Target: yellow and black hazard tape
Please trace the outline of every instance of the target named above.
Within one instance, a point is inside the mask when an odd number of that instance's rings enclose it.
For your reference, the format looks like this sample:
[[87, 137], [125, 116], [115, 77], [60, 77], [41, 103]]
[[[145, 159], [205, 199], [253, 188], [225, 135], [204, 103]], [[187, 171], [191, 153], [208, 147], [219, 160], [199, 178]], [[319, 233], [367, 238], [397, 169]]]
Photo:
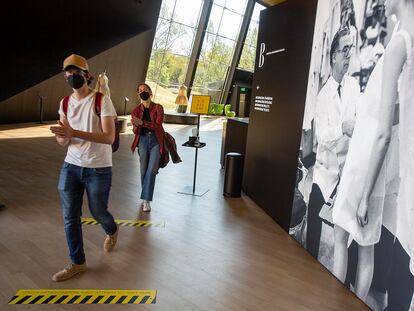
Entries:
[[54, 289], [49, 290], [38, 289], [34, 290], [28, 289], [30, 290], [19, 290], [15, 296], [7, 303], [15, 305], [20, 304], [156, 304], [156, 290], [69, 290], [65, 289], [59, 290]]
[[[165, 223], [163, 222], [159, 222], [140, 220], [115, 220], [116, 223], [121, 226], [130, 227], [165, 227]], [[95, 219], [91, 218], [83, 218], [82, 216], [81, 221], [82, 224], [91, 225], [97, 225], [98, 223]]]

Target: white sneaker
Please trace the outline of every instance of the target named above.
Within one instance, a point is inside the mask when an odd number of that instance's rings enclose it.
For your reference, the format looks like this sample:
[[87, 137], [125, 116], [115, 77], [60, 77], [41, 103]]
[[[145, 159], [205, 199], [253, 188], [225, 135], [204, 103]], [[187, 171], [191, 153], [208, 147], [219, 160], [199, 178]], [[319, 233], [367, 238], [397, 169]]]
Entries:
[[144, 201], [142, 206], [143, 206], [142, 208], [144, 212], [150, 212], [151, 210], [150, 202], [148, 201]]

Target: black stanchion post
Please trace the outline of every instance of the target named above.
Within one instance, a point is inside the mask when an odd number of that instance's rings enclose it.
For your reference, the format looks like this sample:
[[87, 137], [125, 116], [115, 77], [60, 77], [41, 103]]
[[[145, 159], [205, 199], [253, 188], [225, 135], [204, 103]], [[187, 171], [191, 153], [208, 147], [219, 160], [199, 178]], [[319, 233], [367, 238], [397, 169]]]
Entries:
[[[195, 192], [196, 176], [197, 168], [198, 152], [198, 148], [195, 148], [195, 159], [194, 168], [193, 185], [193, 195]], [[199, 141], [199, 134], [200, 118], [200, 114], [198, 114], [197, 121], [197, 127], [196, 142], [198, 145]]]
[[40, 95], [38, 95], [39, 99], [39, 123], [41, 124], [45, 123], [43, 121], [43, 101], [45, 98], [44, 96]]
[[198, 149], [199, 148], [195, 148], [195, 159], [194, 168], [193, 185], [193, 191], [192, 189], [193, 194], [195, 193], [196, 177], [197, 165]]
[[122, 115], [126, 115], [126, 111], [127, 103], [129, 100], [128, 96], [127, 98], [126, 96], [124, 99], [124, 114]]
[[186, 186], [183, 191], [179, 191], [178, 193], [196, 196], [202, 196], [210, 190], [201, 191], [199, 187], [196, 192], [196, 180], [198, 156], [198, 149], [206, 146], [206, 143], [200, 141], [200, 120], [201, 114], [207, 114], [211, 98], [210, 96], [204, 95], [193, 95], [192, 99], [192, 103], [191, 112], [197, 114], [197, 122], [196, 133], [192, 129], [192, 134], [187, 142], [181, 145], [187, 147], [195, 148], [195, 154], [194, 169], [192, 190], [190, 186]]
[[[193, 183], [192, 188], [191, 190], [191, 186], [187, 186], [182, 190], [184, 191], [179, 191], [178, 193], [190, 195], [197, 196], [201, 197], [202, 196], [209, 191], [209, 189], [203, 190], [197, 189], [197, 192], [196, 189], [196, 177], [197, 171], [198, 153], [198, 149], [206, 146], [206, 143], [202, 142], [200, 142], [199, 136], [200, 118], [200, 114], [198, 114], [197, 131], [196, 136], [195, 134], [196, 139], [195, 141], [191, 140], [190, 140], [183, 144], [184, 145], [182, 146], [195, 148], [195, 157], [194, 166]], [[189, 137], [194, 139], [194, 135]]]

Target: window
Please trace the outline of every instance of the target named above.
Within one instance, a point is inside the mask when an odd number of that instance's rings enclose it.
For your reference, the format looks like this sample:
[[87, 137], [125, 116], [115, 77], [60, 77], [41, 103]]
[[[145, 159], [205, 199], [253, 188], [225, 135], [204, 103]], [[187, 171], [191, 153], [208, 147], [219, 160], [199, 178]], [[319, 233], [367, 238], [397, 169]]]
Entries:
[[175, 99], [177, 95], [179, 86], [184, 82], [195, 35], [197, 30], [198, 21], [202, 5], [203, 0], [163, 0], [159, 17], [147, 74], [146, 82], [151, 86], [154, 96], [153, 100], [163, 105], [166, 110], [171, 110], [175, 108]]
[[261, 10], [265, 9], [265, 7], [255, 2], [255, 6], [249, 26], [242, 52], [242, 54], [239, 62], [238, 67], [252, 72], [254, 71], [256, 51], [257, 40], [259, 23], [260, 13]]
[[240, 28], [246, 6], [247, 0], [214, 0], [206, 33], [202, 47], [200, 58], [196, 71], [192, 91], [193, 94], [209, 94], [212, 98], [212, 102], [218, 102], [233, 54]]
[[[160, 13], [146, 80], [153, 90], [154, 94], [154, 101], [162, 104], [167, 111], [175, 108], [175, 99], [180, 85], [184, 83], [196, 33], [198, 28], [199, 19], [204, 0], [163, 0]], [[212, 96], [212, 102], [218, 102], [227, 76], [240, 30], [246, 8], [247, 0], [214, 0], [212, 7], [195, 73], [194, 81], [190, 91], [194, 94], [207, 94]], [[260, 13], [265, 7], [255, 2], [254, 10], [239, 63], [239, 67], [250, 71], [254, 70], [259, 18]]]

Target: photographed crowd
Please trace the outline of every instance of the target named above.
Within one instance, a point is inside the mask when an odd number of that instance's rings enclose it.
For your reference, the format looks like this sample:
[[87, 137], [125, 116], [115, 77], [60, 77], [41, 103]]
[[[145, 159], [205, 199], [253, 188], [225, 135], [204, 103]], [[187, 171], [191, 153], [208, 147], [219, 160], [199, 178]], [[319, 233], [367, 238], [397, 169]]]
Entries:
[[414, 0], [331, 0], [319, 1], [318, 12], [323, 9], [330, 12], [323, 33], [315, 35], [310, 75], [306, 108], [290, 232], [313, 256], [327, 266], [337, 278], [351, 288], [355, 294], [375, 310], [414, 310], [413, 294], [414, 290], [414, 200], [414, 122], [414, 65], [413, 61], [414, 19]]

